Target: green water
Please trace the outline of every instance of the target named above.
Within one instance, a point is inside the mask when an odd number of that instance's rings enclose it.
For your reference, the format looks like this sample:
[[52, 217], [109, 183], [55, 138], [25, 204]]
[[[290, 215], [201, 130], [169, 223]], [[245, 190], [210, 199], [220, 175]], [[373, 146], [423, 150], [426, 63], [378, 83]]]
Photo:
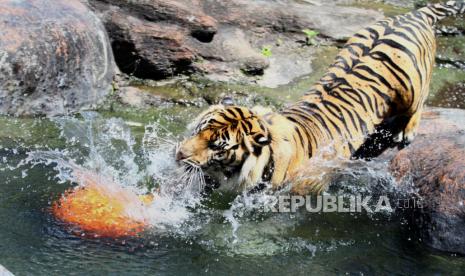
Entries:
[[[236, 231], [234, 226], [224, 215], [224, 211], [230, 208], [232, 196], [214, 194], [201, 211], [192, 210], [193, 216], [178, 226], [160, 231], [156, 229], [145, 234], [141, 238], [112, 240], [78, 237], [70, 233], [65, 226], [51, 217], [47, 210], [51, 204], [70, 184], [57, 182], [53, 165], [24, 166], [17, 169], [5, 169], [9, 166], [14, 166], [26, 157], [26, 152], [34, 148], [68, 148], [69, 144], [62, 138], [58, 138], [59, 128], [56, 123], [45, 119], [10, 119], [2, 117], [2, 125], [10, 129], [9, 134], [0, 138], [2, 145], [0, 152], [0, 222], [0, 263], [17, 275], [99, 275], [118, 274], [143, 275], [164, 274], [172, 275], [187, 274], [292, 274], [318, 275], [331, 274], [449, 274], [461, 275], [465, 269], [465, 258], [435, 251], [425, 247], [400, 216], [389, 214], [372, 215], [364, 214], [308, 213], [278, 214], [274, 213], [262, 214], [249, 209], [236, 217], [239, 225]], [[138, 123], [160, 121], [167, 127], [166, 131], [183, 129], [190, 116], [198, 112], [197, 108], [163, 108], [135, 113], [127, 111], [117, 113], [105, 112], [101, 114], [102, 121], [118, 116], [131, 125], [130, 130], [136, 140], [136, 154], [140, 154], [138, 150], [144, 129]], [[355, 182], [369, 182], [376, 186], [386, 182], [376, 176], [365, 175]], [[21, 141], [17, 140], [15, 134], [25, 138]], [[34, 137], [39, 129], [42, 136]], [[84, 150], [81, 157], [87, 157]], [[20, 141], [15, 146], [12, 141]]]
[[[236, 215], [238, 228], [223, 213], [230, 208], [232, 196], [216, 194], [201, 210], [192, 210], [193, 216], [181, 224], [162, 231], [155, 229], [136, 239], [96, 239], [72, 235], [64, 225], [52, 218], [48, 212], [51, 203], [70, 186], [70, 182], [58, 183], [53, 165], [24, 166], [17, 169], [10, 169], [24, 159], [29, 151], [36, 149], [50, 149], [65, 150], [73, 147], [61, 136], [58, 124], [46, 119], [19, 119], [0, 116], [0, 263], [16, 275], [178, 275], [182, 274], [307, 275], [345, 274], [364, 275], [392, 274], [443, 275], [465, 275], [465, 257], [436, 251], [426, 247], [401, 216], [390, 214], [372, 216], [364, 213], [355, 215], [330, 213], [314, 214], [303, 212], [292, 214], [262, 214], [247, 210]], [[201, 97], [205, 104], [217, 101], [224, 94], [233, 94], [241, 104], [261, 104], [279, 107], [298, 98], [324, 71], [338, 50], [335, 46], [322, 46], [312, 64], [314, 73], [291, 84], [273, 89], [239, 84], [209, 83], [187, 88], [177, 83], [160, 87], [150, 87], [137, 82], [133, 84], [149, 93], [168, 98], [194, 100]], [[120, 118], [129, 126], [133, 138], [137, 164], [143, 165], [141, 143], [147, 123], [157, 122], [164, 126], [167, 133], [182, 134], [186, 125], [202, 108], [179, 106], [141, 110], [130, 108], [112, 102], [98, 113], [105, 119]], [[464, 70], [441, 65], [434, 71], [430, 97], [427, 103], [434, 106], [465, 108]], [[438, 54], [443, 58], [463, 61], [463, 36], [439, 38]], [[384, 10], [387, 15], [399, 14], [407, 9], [372, 1], [355, 1], [355, 6]], [[445, 22], [463, 29], [463, 19]], [[367, 176], [374, 186], [385, 181], [374, 176]], [[75, 160], [87, 159], [88, 151], [74, 155]], [[354, 179], [356, 185], [361, 179]]]

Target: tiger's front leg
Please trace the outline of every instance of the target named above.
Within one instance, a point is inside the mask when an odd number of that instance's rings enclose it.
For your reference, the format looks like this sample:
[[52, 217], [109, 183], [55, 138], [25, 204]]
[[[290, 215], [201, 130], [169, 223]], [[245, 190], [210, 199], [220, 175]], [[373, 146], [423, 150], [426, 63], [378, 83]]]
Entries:
[[242, 190], [247, 190], [253, 187], [259, 183], [264, 172], [264, 170], [270, 157], [270, 150], [268, 147], [264, 147], [260, 155], [258, 156], [253, 155], [248, 157], [248, 158], [244, 163], [242, 167], [239, 179], [240, 186]]
[[291, 185], [291, 193], [302, 195], [314, 194], [318, 194], [324, 191], [328, 187], [335, 175], [348, 165], [349, 159], [339, 155], [335, 152], [326, 152], [320, 155], [316, 156], [305, 162], [294, 172], [290, 176], [287, 182]]
[[327, 186], [331, 183], [331, 178], [328, 176], [334, 174], [329, 171], [327, 172], [323, 172], [319, 174], [300, 176], [300, 177], [290, 181], [291, 189], [291, 193], [294, 194], [300, 195], [319, 194], [325, 190]]

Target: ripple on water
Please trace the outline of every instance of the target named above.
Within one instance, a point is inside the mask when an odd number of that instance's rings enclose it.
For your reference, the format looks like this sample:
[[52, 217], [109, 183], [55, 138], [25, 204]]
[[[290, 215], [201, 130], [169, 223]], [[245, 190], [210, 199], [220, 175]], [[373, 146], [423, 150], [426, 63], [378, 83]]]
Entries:
[[[259, 204], [266, 204], [266, 196], [262, 194], [235, 197], [224, 194], [212, 194], [209, 201], [200, 199], [196, 182], [189, 188], [177, 178], [177, 167], [172, 158], [176, 137], [157, 123], [146, 125], [141, 139], [136, 139], [131, 128], [122, 119], [101, 117], [98, 113], [85, 113], [76, 118], [62, 118], [53, 120], [67, 146], [61, 149], [49, 149], [45, 147], [27, 152], [21, 149], [1, 148], [0, 175], [6, 180], [0, 187], [0, 242], [0, 262], [19, 274], [43, 273], [60, 274], [76, 271], [85, 271], [89, 273], [191, 273], [195, 272], [226, 273], [232, 272], [297, 273], [304, 271], [319, 272], [398, 272], [406, 266], [413, 265], [411, 272], [422, 272], [426, 261], [459, 270], [464, 264], [447, 258], [439, 260], [421, 250], [423, 260], [417, 259], [418, 247], [414, 242], [403, 239], [397, 218], [389, 213], [377, 215], [357, 214], [313, 214], [302, 211], [294, 213], [263, 213]], [[154, 227], [138, 239], [91, 239], [74, 235], [44, 211], [74, 180], [72, 172], [75, 168], [91, 170], [111, 179], [116, 183], [141, 194], [151, 191], [158, 191], [159, 197], [147, 211]], [[330, 193], [346, 195], [360, 193], [375, 195], [396, 192], [382, 162], [365, 162], [357, 161], [342, 172], [331, 188]]]

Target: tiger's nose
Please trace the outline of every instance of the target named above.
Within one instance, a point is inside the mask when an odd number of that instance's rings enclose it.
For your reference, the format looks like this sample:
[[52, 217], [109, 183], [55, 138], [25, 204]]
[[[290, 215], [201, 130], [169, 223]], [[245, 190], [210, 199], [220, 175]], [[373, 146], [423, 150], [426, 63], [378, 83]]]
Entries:
[[181, 150], [178, 150], [176, 153], [176, 161], [181, 161], [189, 157]]

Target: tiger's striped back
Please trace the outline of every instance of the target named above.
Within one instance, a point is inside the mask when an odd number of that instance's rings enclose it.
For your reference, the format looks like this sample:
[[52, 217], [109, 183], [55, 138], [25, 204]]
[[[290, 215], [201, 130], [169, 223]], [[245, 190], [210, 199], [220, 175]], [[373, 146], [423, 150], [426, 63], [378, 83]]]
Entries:
[[[396, 124], [405, 124], [396, 132], [400, 132], [402, 142], [407, 143], [413, 136], [418, 124], [422, 107], [428, 95], [435, 55], [436, 45], [433, 24], [446, 16], [465, 12], [465, 1], [450, 1], [444, 4], [436, 4], [402, 15], [386, 19], [360, 31], [350, 38], [326, 73], [299, 102], [282, 112], [284, 116], [296, 124], [295, 135], [302, 141], [301, 145], [307, 156], [311, 157], [321, 146], [332, 141], [338, 153], [344, 156], [353, 156], [366, 140], [367, 136], [376, 132], [377, 127], [395, 119]], [[398, 133], [391, 133], [387, 136], [394, 136]]]
[[261, 183], [269, 181], [276, 190], [289, 182], [293, 184], [292, 191], [302, 194], [321, 191], [327, 183], [322, 177], [329, 175], [335, 166], [316, 166], [320, 158], [338, 160], [337, 156], [348, 157], [370, 156], [382, 150], [384, 146], [403, 145], [412, 140], [419, 123], [423, 106], [428, 95], [435, 55], [436, 45], [433, 24], [446, 16], [464, 12], [465, 1], [450, 1], [444, 4], [436, 4], [399, 16], [386, 19], [360, 31], [350, 38], [324, 76], [296, 103], [280, 112], [275, 112], [224, 105], [213, 106], [199, 116], [195, 123], [193, 135], [181, 143], [176, 154], [176, 160], [191, 168], [200, 168], [224, 187], [239, 186], [239, 190], [259, 187]]

